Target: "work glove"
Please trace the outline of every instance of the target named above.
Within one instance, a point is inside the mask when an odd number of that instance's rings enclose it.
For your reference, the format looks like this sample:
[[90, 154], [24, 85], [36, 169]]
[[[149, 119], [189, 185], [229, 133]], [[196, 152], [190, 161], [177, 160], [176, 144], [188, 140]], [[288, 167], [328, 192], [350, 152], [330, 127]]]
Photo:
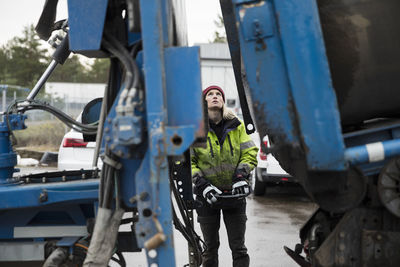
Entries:
[[247, 177], [249, 176], [247, 172], [244, 168], [237, 168], [235, 172], [232, 179], [232, 194], [235, 195], [240, 195], [249, 194], [250, 190], [250, 189], [249, 185], [247, 181]]
[[209, 185], [205, 187], [202, 193], [203, 196], [210, 205], [217, 202], [218, 201], [217, 196], [220, 194], [222, 194], [222, 191], [221, 191], [216, 187], [210, 184]]
[[248, 184], [245, 180], [240, 181], [236, 182], [232, 185], [232, 194], [235, 195], [242, 195], [246, 194], [246, 195], [250, 193], [250, 188]]

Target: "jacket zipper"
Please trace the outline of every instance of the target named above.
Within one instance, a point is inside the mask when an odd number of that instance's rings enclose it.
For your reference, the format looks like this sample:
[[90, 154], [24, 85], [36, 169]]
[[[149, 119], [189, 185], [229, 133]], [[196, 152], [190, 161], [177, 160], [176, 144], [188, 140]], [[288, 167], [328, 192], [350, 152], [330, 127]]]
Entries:
[[234, 156], [233, 151], [233, 149], [230, 136], [228, 134], [228, 140], [231, 152], [232, 158]]
[[208, 141], [210, 146], [211, 157], [214, 158], [213, 148], [212, 145], [210, 137], [208, 137]]

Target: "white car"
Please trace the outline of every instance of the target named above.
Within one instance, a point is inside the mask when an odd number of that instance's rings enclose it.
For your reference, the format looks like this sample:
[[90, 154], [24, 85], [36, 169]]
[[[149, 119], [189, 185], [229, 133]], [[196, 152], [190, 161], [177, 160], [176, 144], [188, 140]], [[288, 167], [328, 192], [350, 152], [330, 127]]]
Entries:
[[[73, 129], [65, 134], [59, 148], [58, 157], [58, 170], [66, 170], [89, 169], [93, 169], [93, 160], [96, 142], [84, 142], [83, 134]], [[100, 158], [99, 158], [97, 163], [97, 167], [100, 168], [102, 167], [102, 162]], [[79, 115], [76, 121], [81, 121], [81, 115]]]
[[[286, 183], [290, 183], [297, 182], [296, 179], [289, 174], [281, 167], [279, 163], [272, 154], [266, 154], [262, 152], [260, 146], [257, 156], [258, 163], [257, 167], [253, 170], [252, 175], [252, 187], [254, 195], [259, 196], [264, 194], [267, 186], [270, 185], [274, 185]], [[251, 137], [255, 143], [261, 145], [260, 140], [258, 132], [251, 134]], [[263, 136], [263, 143], [266, 147], [270, 147], [270, 144], [268, 136]]]
[[[82, 133], [76, 131], [72, 129], [64, 135], [63, 139], [60, 146], [58, 154], [58, 169], [62, 170], [91, 169], [93, 168], [92, 165], [94, 153], [96, 142], [84, 142]], [[102, 163], [100, 158], [99, 158], [97, 166], [101, 169]]]
[[[65, 134], [61, 143], [58, 154], [58, 169], [62, 170], [93, 169], [93, 160], [96, 144], [96, 142], [84, 142], [83, 134], [73, 129]], [[87, 104], [81, 113], [76, 120], [80, 122], [84, 121], [84, 123], [93, 123], [98, 120], [99, 117], [102, 100], [101, 98], [97, 98], [92, 100]], [[100, 158], [98, 158], [97, 165], [98, 168], [101, 168], [103, 163]]]

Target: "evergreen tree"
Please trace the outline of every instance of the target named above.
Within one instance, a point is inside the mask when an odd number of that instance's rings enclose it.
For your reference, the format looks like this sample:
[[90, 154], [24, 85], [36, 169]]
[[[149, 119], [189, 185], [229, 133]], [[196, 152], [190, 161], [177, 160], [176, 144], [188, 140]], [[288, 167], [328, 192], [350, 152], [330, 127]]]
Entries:
[[88, 73], [89, 78], [90, 76], [90, 81], [96, 83], [106, 83], [108, 80], [108, 76], [110, 64], [110, 60], [107, 58], [103, 58], [101, 59], [96, 59], [92, 65], [90, 70]]
[[[43, 41], [39, 39], [34, 29], [33, 24], [24, 28], [22, 36], [15, 37], [6, 44], [0, 48], [0, 84], [16, 85], [32, 89], [46, 69], [52, 59], [50, 55], [55, 51], [52, 49], [48, 50], [49, 45]], [[95, 59], [93, 64], [88, 67], [85, 66], [78, 55], [72, 54], [63, 65], [58, 65], [51, 75], [48, 81], [53, 82], [98, 83], [106, 83], [108, 78], [109, 59]], [[39, 93], [42, 95], [44, 90]], [[8, 90], [12, 90], [10, 87]]]
[[63, 65], [60, 65], [56, 67], [56, 68], [52, 74], [49, 79], [50, 82], [72, 82], [77, 83], [88, 82], [88, 76], [87, 71], [83, 65], [80, 61], [78, 56], [76, 55], [72, 55], [65, 61]]
[[43, 43], [37, 36], [32, 25], [24, 28], [23, 35], [22, 37], [15, 37], [4, 46], [1, 48], [0, 59], [2, 66], [0, 70], [0, 79], [1, 83], [12, 84], [17, 84], [24, 87], [32, 88], [47, 67], [48, 59], [46, 55], [47, 53], [47, 49], [43, 47]]

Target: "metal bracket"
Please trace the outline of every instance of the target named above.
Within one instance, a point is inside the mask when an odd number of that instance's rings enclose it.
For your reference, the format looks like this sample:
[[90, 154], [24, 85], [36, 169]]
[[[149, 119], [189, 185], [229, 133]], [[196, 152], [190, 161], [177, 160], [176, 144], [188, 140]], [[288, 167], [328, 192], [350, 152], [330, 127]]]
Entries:
[[242, 5], [239, 13], [240, 15], [241, 25], [245, 40], [248, 42], [253, 41], [257, 41], [274, 36], [273, 21], [273, 14], [271, 10], [270, 4], [266, 1], [260, 1], [259, 3], [249, 4], [238, 1], [237, 5]]
[[121, 116], [123, 117], [118, 117], [113, 120], [114, 139], [117, 140], [117, 144], [126, 145], [136, 145], [142, 143], [142, 118], [138, 116], [130, 116], [132, 117], [125, 116]]

